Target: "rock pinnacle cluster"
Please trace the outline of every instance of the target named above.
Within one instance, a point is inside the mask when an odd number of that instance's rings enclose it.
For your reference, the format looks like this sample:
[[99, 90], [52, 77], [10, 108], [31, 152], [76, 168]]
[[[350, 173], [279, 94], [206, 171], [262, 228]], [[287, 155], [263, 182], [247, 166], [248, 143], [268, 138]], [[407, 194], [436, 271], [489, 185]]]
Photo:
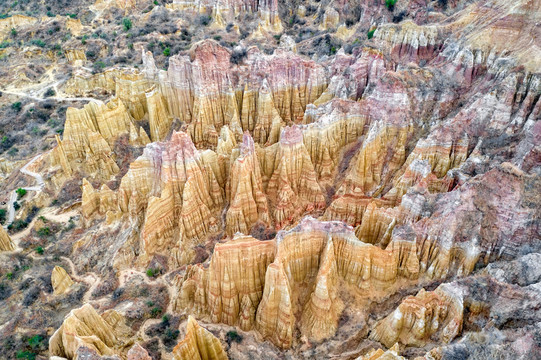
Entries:
[[133, 0], [61, 1], [52, 5], [32, 0], [0, 6], [0, 349], [1, 359], [108, 360], [338, 359], [541, 359], [541, 169], [541, 0], [362, 0], [358, 1], [222, 0]]

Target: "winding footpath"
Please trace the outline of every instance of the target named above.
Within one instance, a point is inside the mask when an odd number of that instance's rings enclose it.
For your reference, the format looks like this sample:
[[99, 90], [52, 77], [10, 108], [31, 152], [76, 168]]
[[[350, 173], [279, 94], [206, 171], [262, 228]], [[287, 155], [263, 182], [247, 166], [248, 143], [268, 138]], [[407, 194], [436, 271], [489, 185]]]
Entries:
[[[28, 167], [38, 160], [44, 154], [40, 154], [36, 156], [22, 168], [21, 167], [20, 172], [24, 174], [34, 178], [36, 182], [37, 186], [25, 187], [21, 188], [27, 191], [35, 191], [39, 194], [45, 186], [43, 178], [40, 174], [28, 170]], [[11, 193], [8, 203], [8, 218], [5, 227], [6, 227], [14, 221], [15, 215], [15, 211], [14, 204], [17, 199], [17, 194], [15, 189]]]

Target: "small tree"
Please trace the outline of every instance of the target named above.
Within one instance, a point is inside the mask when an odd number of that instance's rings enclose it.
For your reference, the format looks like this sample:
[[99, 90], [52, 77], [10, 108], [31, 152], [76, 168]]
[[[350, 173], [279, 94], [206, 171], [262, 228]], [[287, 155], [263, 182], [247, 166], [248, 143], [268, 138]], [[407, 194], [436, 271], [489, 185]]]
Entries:
[[27, 192], [26, 190], [22, 188], [18, 188], [16, 191], [17, 195], [18, 195], [18, 199], [19, 199], [23, 198], [26, 194]]
[[397, 0], [386, 0], [385, 3], [386, 7], [391, 11], [395, 10], [394, 9], [395, 3], [396, 5]]
[[128, 18], [123, 18], [122, 23], [123, 26], [125, 31], [127, 32], [128, 31], [132, 28], [132, 21]]

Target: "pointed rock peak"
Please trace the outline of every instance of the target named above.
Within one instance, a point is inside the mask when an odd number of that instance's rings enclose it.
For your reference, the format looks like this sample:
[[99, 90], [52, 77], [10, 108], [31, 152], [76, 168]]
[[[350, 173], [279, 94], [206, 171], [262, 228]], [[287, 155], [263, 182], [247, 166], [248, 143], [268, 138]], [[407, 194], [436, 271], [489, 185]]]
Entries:
[[243, 135], [243, 140], [241, 146], [241, 155], [244, 156], [248, 154], [253, 153], [255, 150], [254, 142], [253, 139], [248, 131], [245, 131]]
[[259, 90], [260, 94], [266, 94], [270, 93], [270, 87], [266, 78], [262, 80], [262, 82]]
[[302, 131], [299, 126], [294, 125], [293, 126], [287, 127], [284, 128], [281, 133], [280, 142], [281, 145], [293, 145], [302, 144], [303, 140], [303, 135]]
[[198, 152], [190, 136], [186, 133], [181, 131], [177, 132], [175, 131], [172, 135], [168, 147], [175, 150], [175, 151], [171, 153], [182, 154], [184, 159], [192, 159], [197, 156]]
[[152, 360], [148, 353], [142, 346], [137, 343], [128, 351], [127, 358], [129, 360]]
[[214, 59], [222, 59], [226, 57], [229, 58], [230, 54], [228, 50], [220, 45], [219, 43], [212, 39], [205, 39], [194, 44], [191, 48], [189, 52], [191, 62], [197, 60], [201, 62], [207, 63], [207, 61], [214, 62]]

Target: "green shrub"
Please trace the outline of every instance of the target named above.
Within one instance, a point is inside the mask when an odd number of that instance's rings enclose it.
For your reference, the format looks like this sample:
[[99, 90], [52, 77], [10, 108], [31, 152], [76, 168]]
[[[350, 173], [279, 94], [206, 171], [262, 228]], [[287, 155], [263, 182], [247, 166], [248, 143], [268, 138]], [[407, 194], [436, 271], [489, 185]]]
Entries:
[[159, 5], [158, 1], [156, 0], [154, 0], [154, 5]]
[[17, 32], [15, 28], [12, 28], [11, 30], [11, 34], [13, 37], [17, 36]]
[[368, 39], [372, 39], [374, 34], [376, 30], [375, 28], [373, 29], [368, 31], [367, 34]]
[[238, 343], [242, 342], [243, 339], [244, 338], [235, 331], [233, 330], [226, 333], [226, 340], [229, 345], [233, 342], [237, 342]]
[[6, 277], [8, 280], [12, 280], [13, 278], [13, 272], [8, 272], [7, 274], [6, 272]]
[[33, 45], [37, 46], [42, 47], [42, 48], [46, 46], [46, 44], [43, 40], [39, 39], [32, 39], [30, 42], [31, 45]]
[[20, 111], [22, 108], [22, 103], [20, 102], [16, 102], [11, 105], [11, 108], [17, 112], [21, 112]]
[[11, 44], [11, 42], [7, 41], [2, 41], [0, 44], [0, 49], [3, 49], [9, 47]]
[[38, 236], [42, 238], [43, 238], [47, 237], [51, 235], [51, 231], [49, 227], [41, 227], [37, 232]]
[[169, 47], [166, 47], [163, 52], [163, 55], [166, 56], [170, 56], [170, 51], [171, 51]]
[[16, 200], [13, 204], [13, 206], [16, 211], [20, 209], [21, 206]]
[[44, 338], [42, 335], [34, 335], [34, 336], [28, 339], [28, 343], [32, 349], [35, 349], [40, 347], [45, 339]]
[[18, 195], [18, 199], [20, 199], [24, 197], [27, 193], [27, 190], [26, 190], [22, 188], [18, 188], [16, 191], [17, 195]]
[[133, 25], [131, 20], [128, 18], [123, 18], [122, 23], [123, 26], [125, 31], [127, 32], [128, 31], [132, 28]]
[[206, 26], [209, 25], [212, 19], [211, 16], [207, 15], [202, 15], [199, 17], [199, 21], [200, 25]]
[[49, 88], [44, 94], [45, 97], [51, 97], [56, 95], [56, 93], [54, 89], [53, 88]]
[[36, 248], [35, 251], [40, 255], [42, 255], [44, 253], [44, 249], [40, 246]]
[[86, 45], [86, 41], [88, 38], [88, 36], [87, 35], [83, 35], [83, 37], [81, 39], [81, 43], [84, 45]]
[[386, 0], [385, 3], [386, 7], [390, 10], [392, 11], [393, 10], [395, 5], [397, 1], [398, 0]]
[[0, 209], [0, 224], [4, 224], [7, 218], [7, 213], [6, 209]]
[[28, 222], [27, 222], [24, 220], [17, 220], [15, 221], [9, 225], [8, 226], [8, 230], [10, 230], [19, 231], [24, 229], [28, 226]]
[[160, 269], [156, 268], [150, 268], [146, 270], [146, 275], [151, 278], [153, 277], [157, 277], [159, 274], [160, 273]]
[[161, 312], [162, 314], [162, 309], [159, 307], [153, 307], [151, 310], [151, 316], [153, 317], [157, 317]]
[[33, 353], [28, 351], [23, 351], [21, 350], [17, 352], [16, 357], [18, 359], [35, 360], [37, 355]]

